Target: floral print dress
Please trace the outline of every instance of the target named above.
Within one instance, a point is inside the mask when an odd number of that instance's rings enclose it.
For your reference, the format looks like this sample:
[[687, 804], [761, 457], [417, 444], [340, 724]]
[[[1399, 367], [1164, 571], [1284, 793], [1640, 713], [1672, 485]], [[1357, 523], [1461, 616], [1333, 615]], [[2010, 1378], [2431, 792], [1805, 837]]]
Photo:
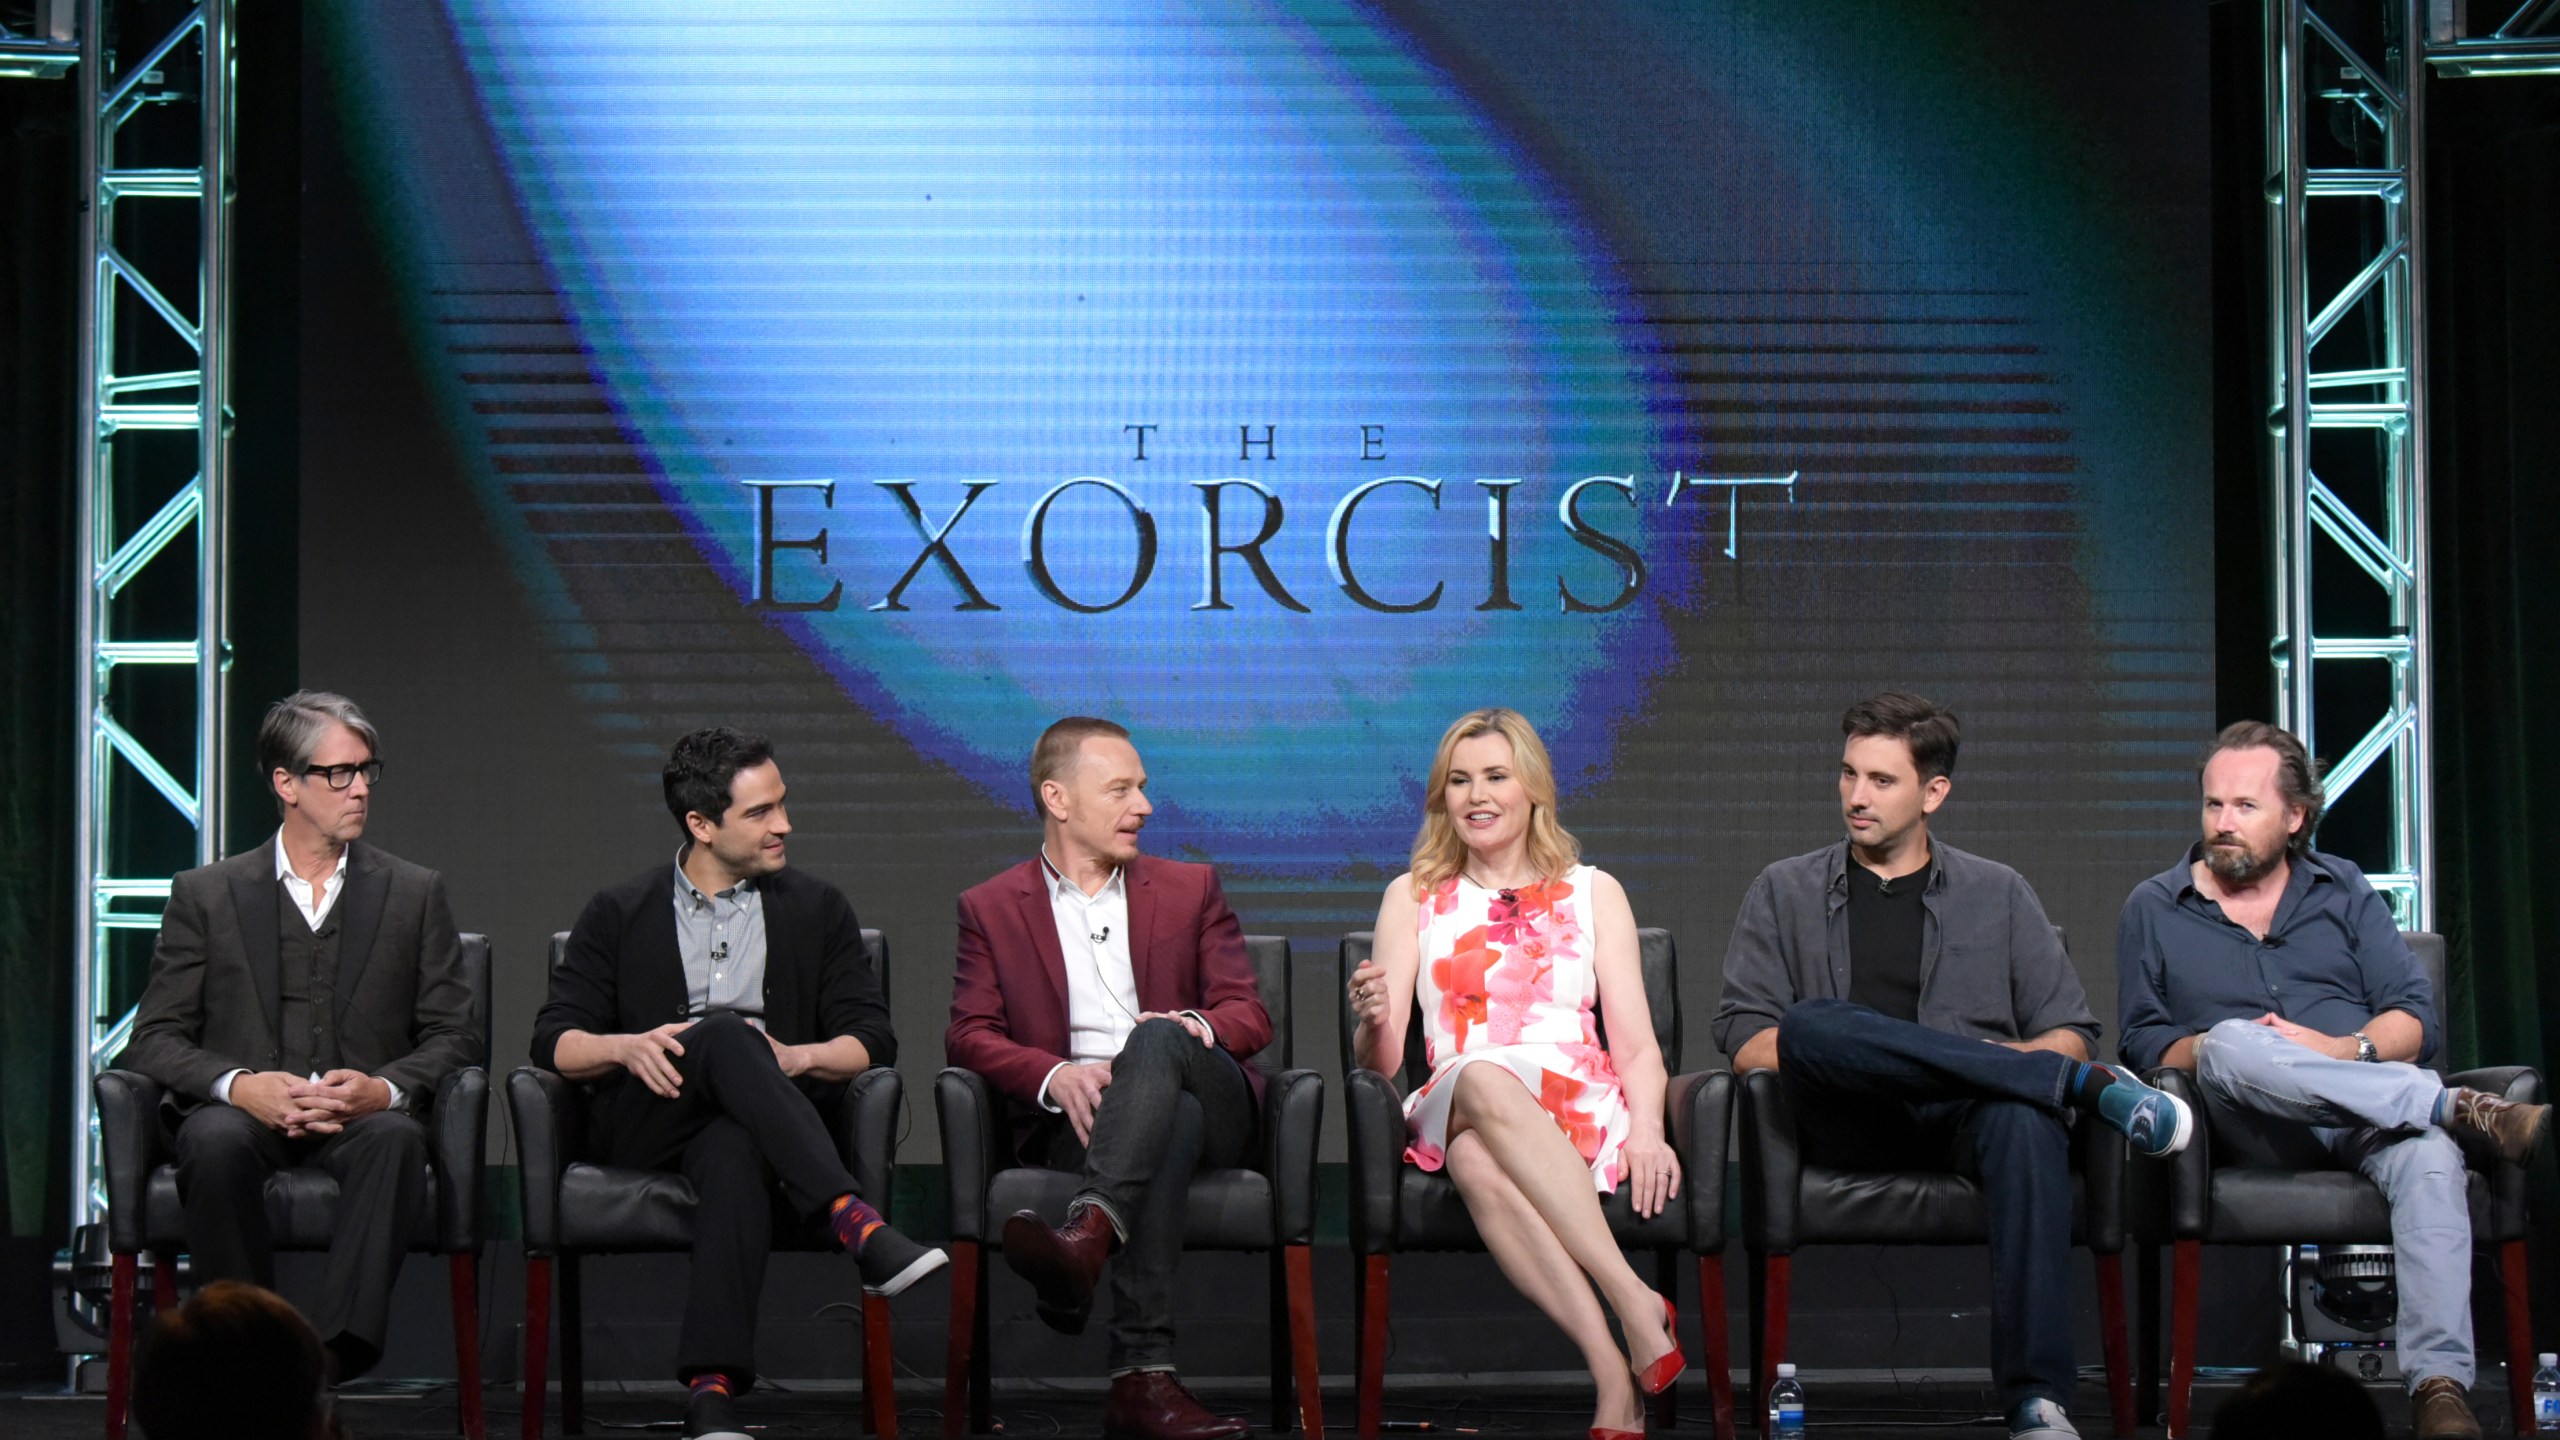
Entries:
[[1513, 1073], [1554, 1119], [1586, 1162], [1598, 1191], [1614, 1191], [1623, 1171], [1621, 1152], [1632, 1118], [1611, 1059], [1599, 1043], [1595, 1017], [1597, 991], [1588, 895], [1592, 867], [1578, 865], [1562, 877], [1513, 890], [1490, 891], [1461, 876], [1441, 883], [1419, 905], [1416, 997], [1424, 1025], [1430, 1076], [1404, 1103], [1410, 1136], [1405, 1156], [1427, 1172], [1443, 1168], [1450, 1107], [1459, 1070], [1475, 1062], [1494, 1062]]

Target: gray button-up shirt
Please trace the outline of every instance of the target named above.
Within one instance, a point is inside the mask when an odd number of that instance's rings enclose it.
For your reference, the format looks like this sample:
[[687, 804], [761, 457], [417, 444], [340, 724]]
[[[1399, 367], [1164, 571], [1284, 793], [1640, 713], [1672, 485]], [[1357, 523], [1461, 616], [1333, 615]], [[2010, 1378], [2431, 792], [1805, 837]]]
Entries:
[[2120, 921], [2118, 949], [2121, 1046], [2127, 1063], [2142, 1071], [2155, 1068], [2170, 1046], [2225, 1019], [2255, 1019], [2270, 1012], [2326, 1035], [2352, 1035], [2384, 1010], [2403, 1010], [2423, 1024], [2421, 1063], [2434, 1057], [2441, 1045], [2441, 1028], [2430, 981], [2398, 929], [2388, 904], [2351, 862], [2313, 850], [2291, 862], [2287, 884], [2263, 940], [2233, 920], [2194, 886], [2191, 866], [2202, 855], [2199, 843], [2181, 864], [2139, 884], [2128, 898]]
[[[2015, 870], [1932, 839], [1933, 871], [1925, 889], [1919, 1024], [1958, 1035], [2005, 1041], [2030, 1039], [2060, 1028], [2079, 1030], [2094, 1056], [2099, 1027], [2061, 941], [2027, 882]], [[1723, 1053], [1732, 1057], [1800, 1000], [1849, 996], [1851, 961], [1848, 919], [1847, 841], [1768, 866], [1746, 892], [1728, 951], [1713, 1032]]]
[[767, 953], [761, 892], [750, 878], [716, 894], [706, 894], [693, 884], [682, 866], [691, 844], [676, 855], [673, 900], [678, 946], [686, 978], [687, 1016], [696, 1018], [725, 1011], [738, 1013], [761, 1023], [764, 1007], [764, 981]]

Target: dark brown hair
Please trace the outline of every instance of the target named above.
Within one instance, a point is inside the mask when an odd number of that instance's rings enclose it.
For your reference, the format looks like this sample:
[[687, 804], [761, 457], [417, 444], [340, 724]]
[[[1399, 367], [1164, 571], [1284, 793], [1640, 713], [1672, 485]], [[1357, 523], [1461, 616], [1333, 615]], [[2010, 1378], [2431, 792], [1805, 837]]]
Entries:
[[294, 1307], [267, 1289], [238, 1281], [216, 1281], [205, 1286], [176, 1310], [160, 1315], [138, 1340], [135, 1354], [133, 1414], [151, 1440], [236, 1440], [237, 1436], [297, 1440], [314, 1434], [320, 1423], [325, 1373], [321, 1343], [310, 1325]]
[[1887, 691], [1854, 705], [1843, 715], [1842, 730], [1846, 738], [1886, 736], [1902, 739], [1910, 749], [1920, 781], [1952, 775], [1960, 740], [1958, 719], [1953, 713], [1924, 698], [1904, 692]]
[[2262, 721], [2239, 721], [2224, 728], [2206, 748], [2198, 762], [2198, 779], [2215, 756], [2226, 751], [2260, 748], [2272, 749], [2279, 756], [2278, 791], [2287, 804], [2305, 810], [2305, 823], [2288, 838], [2287, 851], [2296, 859], [2309, 852], [2313, 835], [2325, 810], [2325, 795], [2318, 778], [2318, 766], [2296, 736], [2278, 726]]

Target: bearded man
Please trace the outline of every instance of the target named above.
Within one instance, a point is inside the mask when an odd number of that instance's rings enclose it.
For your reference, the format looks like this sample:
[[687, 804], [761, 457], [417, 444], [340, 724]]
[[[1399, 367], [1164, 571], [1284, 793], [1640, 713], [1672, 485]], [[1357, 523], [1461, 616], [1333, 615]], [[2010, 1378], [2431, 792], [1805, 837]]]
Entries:
[[2245, 1163], [2353, 1167], [2377, 1184], [2391, 1204], [2398, 1296], [2398, 1349], [2419, 1440], [2467, 1440], [2482, 1433], [2466, 1399], [2476, 1371], [2470, 1321], [2470, 1227], [2461, 1139], [2521, 1162], [2548, 1129], [2549, 1109], [2446, 1085], [2424, 1064], [2442, 1048], [2441, 1024], [2429, 981], [2383, 899], [2355, 866], [2309, 845], [2325, 800], [2298, 738], [2265, 722], [2239, 722], [2219, 733], [2201, 763], [2203, 837], [2180, 864], [2136, 887], [2123, 910], [2117, 948], [2123, 1057], [2144, 1073], [2163, 1065], [2193, 1070], [2202, 1090], [2215, 1149]]

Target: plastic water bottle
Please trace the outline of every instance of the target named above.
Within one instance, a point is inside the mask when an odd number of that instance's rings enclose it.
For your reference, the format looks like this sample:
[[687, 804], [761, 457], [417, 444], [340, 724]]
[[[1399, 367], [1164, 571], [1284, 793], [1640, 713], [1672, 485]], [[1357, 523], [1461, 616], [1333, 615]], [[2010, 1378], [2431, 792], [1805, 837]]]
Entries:
[[[1768, 1409], [1768, 1423], [1763, 1436], [1802, 1436], [1805, 1431], [1805, 1397], [1803, 1387], [1796, 1378], [1796, 1366], [1792, 1363], [1781, 1363], [1776, 1367], [1777, 1379], [1769, 1392]], [[2537, 1380], [2537, 1396], [2541, 1393]]]
[[2535, 1432], [2543, 1434], [2560, 1434], [2560, 1357], [2549, 1352], [2538, 1356], [2538, 1368], [2532, 1379], [2534, 1400], [2533, 1409]]

